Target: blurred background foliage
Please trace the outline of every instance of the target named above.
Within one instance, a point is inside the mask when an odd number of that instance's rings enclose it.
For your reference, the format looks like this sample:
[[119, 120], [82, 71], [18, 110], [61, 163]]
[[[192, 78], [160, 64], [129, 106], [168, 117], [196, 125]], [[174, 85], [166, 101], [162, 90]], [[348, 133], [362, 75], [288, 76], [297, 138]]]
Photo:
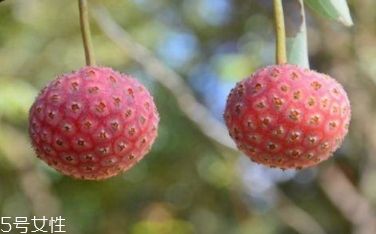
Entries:
[[[115, 234], [180, 234], [200, 233], [204, 234], [335, 233], [375, 233], [376, 179], [376, 120], [375, 116], [376, 70], [376, 2], [371, 0], [348, 1], [356, 25], [349, 29], [339, 23], [325, 19], [313, 11], [306, 11], [311, 67], [335, 77], [348, 91], [353, 108], [353, 117], [349, 135], [343, 145], [333, 158], [317, 167], [301, 171], [269, 169], [252, 163], [243, 155], [208, 137], [208, 130], [190, 120], [202, 117], [200, 109], [195, 109], [188, 115], [184, 105], [165, 79], [173, 72], [180, 81], [179, 86], [193, 93], [196, 99], [189, 99], [205, 106], [212, 116], [198, 121], [222, 121], [222, 114], [227, 94], [237, 81], [247, 76], [261, 66], [274, 63], [274, 35], [271, 0], [90, 0], [93, 18], [92, 25], [94, 47], [98, 64], [112, 67], [122, 72], [136, 75], [154, 94], [161, 117], [159, 136], [150, 154], [129, 172], [102, 182], [78, 181], [58, 174], [36, 158], [31, 149], [27, 133], [28, 110], [39, 89], [59, 74], [77, 69], [84, 65], [84, 56], [79, 28], [77, 1], [43, 0], [5, 0], [0, 7], [0, 216], [61, 216], [66, 219], [66, 233]], [[156, 56], [158, 64], [164, 64], [161, 72], [146, 71], [148, 60], [137, 59], [138, 54], [131, 46], [119, 48], [122, 38], [113, 38], [107, 30], [110, 22], [119, 25], [126, 33], [128, 42], [143, 46], [148, 56]], [[218, 138], [228, 139], [227, 133], [222, 131]], [[101, 17], [104, 9], [108, 11], [107, 18]], [[192, 103], [185, 103], [188, 109]]]

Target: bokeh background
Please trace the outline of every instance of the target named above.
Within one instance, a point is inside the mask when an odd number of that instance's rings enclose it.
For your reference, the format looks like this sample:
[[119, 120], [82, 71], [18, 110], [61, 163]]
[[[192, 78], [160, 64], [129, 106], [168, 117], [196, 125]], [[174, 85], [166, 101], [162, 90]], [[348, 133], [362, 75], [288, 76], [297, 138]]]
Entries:
[[84, 56], [79, 28], [77, 1], [45, 0], [6, 0], [0, 3], [0, 217], [61, 216], [66, 219], [64, 231], [71, 234], [188, 234], [192, 233], [213, 234], [231, 234], [308, 233], [317, 234], [376, 233], [376, 109], [376, 1], [368, 0], [348, 1], [355, 24], [351, 29], [322, 17], [307, 9], [309, 48], [311, 68], [330, 74], [343, 84], [350, 97], [353, 115], [349, 134], [340, 150], [335, 153], [334, 157], [315, 168], [300, 171], [271, 169], [252, 163], [243, 155], [231, 148], [232, 144], [223, 125], [222, 115], [227, 94], [237, 81], [249, 75], [259, 67], [274, 63], [274, 35], [271, 0], [90, 0], [91, 7], [93, 42], [98, 63], [138, 77], [153, 92], [161, 117], [159, 136], [150, 154], [129, 172], [102, 182], [78, 181], [58, 174], [36, 158], [29, 143], [27, 131], [28, 110], [40, 88], [59, 74], [75, 70], [84, 65]]

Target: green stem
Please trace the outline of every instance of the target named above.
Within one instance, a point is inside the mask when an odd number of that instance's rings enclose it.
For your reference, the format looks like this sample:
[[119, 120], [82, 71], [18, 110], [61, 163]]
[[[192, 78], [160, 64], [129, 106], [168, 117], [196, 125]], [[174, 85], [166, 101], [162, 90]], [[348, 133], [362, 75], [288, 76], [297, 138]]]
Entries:
[[286, 47], [286, 35], [285, 30], [284, 15], [283, 11], [282, 0], [273, 0], [274, 2], [274, 15], [275, 21], [276, 41], [276, 63], [279, 64], [283, 64], [287, 62]]
[[83, 42], [85, 53], [86, 65], [91, 66], [95, 65], [95, 61], [92, 42], [91, 39], [90, 26], [88, 12], [88, 7], [87, 0], [78, 0], [79, 6], [80, 20], [80, 24]]

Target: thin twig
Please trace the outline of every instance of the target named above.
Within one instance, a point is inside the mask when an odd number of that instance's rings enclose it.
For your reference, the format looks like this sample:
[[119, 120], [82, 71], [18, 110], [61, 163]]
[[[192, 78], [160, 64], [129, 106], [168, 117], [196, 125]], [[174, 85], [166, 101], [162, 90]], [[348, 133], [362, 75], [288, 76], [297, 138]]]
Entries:
[[284, 15], [282, 3], [282, 0], [274, 0], [274, 13], [275, 23], [276, 43], [276, 59], [277, 64], [283, 64], [287, 62], [286, 47], [286, 35], [285, 28]]
[[91, 38], [90, 25], [89, 19], [88, 8], [87, 0], [78, 0], [79, 6], [80, 20], [80, 24], [83, 42], [85, 53], [86, 65], [91, 66], [96, 64], [94, 55], [92, 42]]

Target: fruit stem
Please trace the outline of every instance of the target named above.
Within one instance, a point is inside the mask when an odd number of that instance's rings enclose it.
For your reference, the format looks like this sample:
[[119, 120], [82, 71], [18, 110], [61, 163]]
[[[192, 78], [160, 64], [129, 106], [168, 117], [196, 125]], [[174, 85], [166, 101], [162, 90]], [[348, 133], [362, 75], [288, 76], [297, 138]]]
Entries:
[[95, 61], [92, 42], [91, 39], [90, 27], [88, 11], [88, 7], [87, 0], [78, 0], [79, 5], [80, 21], [80, 25], [82, 36], [85, 53], [86, 65], [90, 66], [95, 65]]
[[287, 62], [286, 47], [286, 35], [285, 30], [284, 15], [283, 11], [282, 0], [273, 0], [274, 2], [274, 14], [275, 22], [276, 42], [276, 63], [279, 64], [283, 64]]

